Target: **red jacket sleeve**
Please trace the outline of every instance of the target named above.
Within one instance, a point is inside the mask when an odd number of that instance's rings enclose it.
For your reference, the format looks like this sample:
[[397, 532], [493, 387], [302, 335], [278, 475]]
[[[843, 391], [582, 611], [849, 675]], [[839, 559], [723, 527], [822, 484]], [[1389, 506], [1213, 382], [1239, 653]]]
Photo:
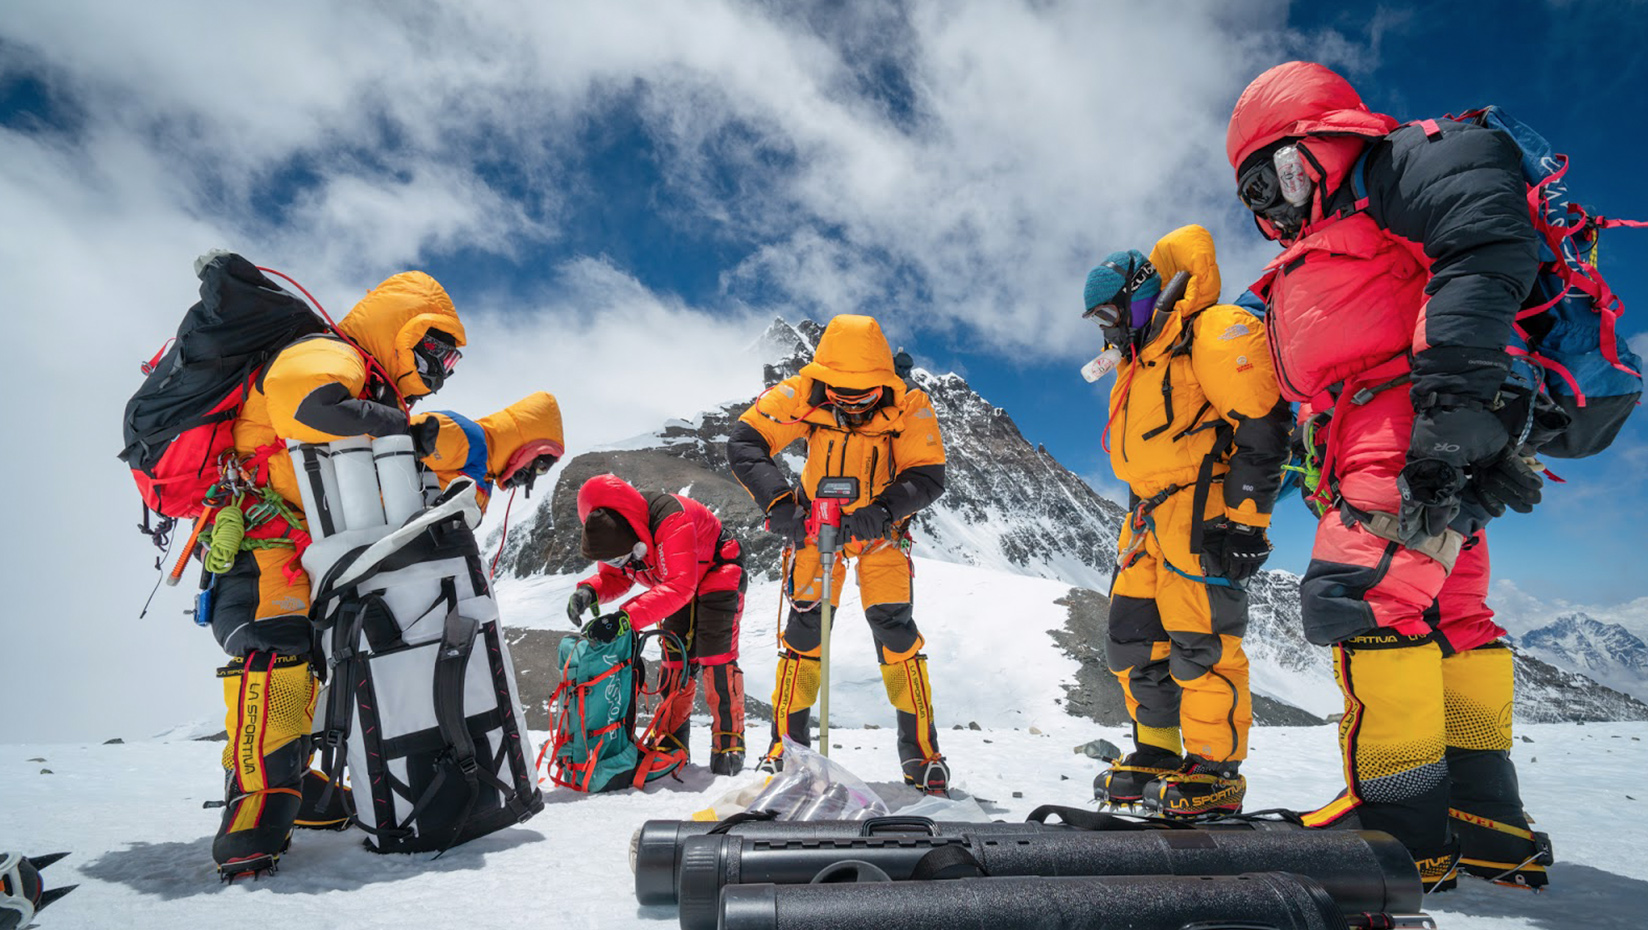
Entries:
[[623, 571], [602, 563], [598, 567], [597, 573], [589, 578], [582, 580], [578, 584], [590, 586], [595, 592], [599, 603], [605, 603], [620, 597], [633, 587], [633, 580], [625, 575]]
[[687, 605], [695, 595], [698, 579], [698, 557], [694, 524], [685, 511], [664, 518], [654, 533], [655, 551], [648, 554], [659, 582], [624, 605], [633, 629], [641, 629], [659, 622]]

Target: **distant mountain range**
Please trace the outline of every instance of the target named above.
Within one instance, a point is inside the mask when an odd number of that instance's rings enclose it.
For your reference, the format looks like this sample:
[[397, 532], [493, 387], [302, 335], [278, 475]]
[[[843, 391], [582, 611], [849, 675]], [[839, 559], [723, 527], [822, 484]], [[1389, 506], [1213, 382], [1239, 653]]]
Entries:
[[1489, 601], [1496, 612], [1496, 619], [1512, 633], [1514, 642], [1524, 651], [1565, 670], [1580, 673], [1642, 700], [1648, 700], [1648, 597], [1609, 607], [1574, 605], [1564, 601], [1547, 602], [1522, 592], [1512, 581], [1502, 580], [1494, 585]]
[[[928, 392], [938, 415], [947, 451], [946, 492], [913, 523], [919, 556], [1065, 582], [1078, 590], [1070, 600], [1071, 621], [1054, 639], [1083, 665], [1066, 708], [1099, 719], [1114, 716], [1119, 690], [1103, 664], [1102, 637], [1116, 538], [1126, 512], [1022, 435], [1007, 412], [991, 404], [954, 373], [939, 375], [917, 368], [910, 385]], [[576, 456], [562, 467], [552, 497], [507, 533], [500, 570], [518, 576], [586, 571], [589, 564], [577, 552], [576, 490], [588, 477], [611, 470], [640, 487], [686, 492], [712, 508], [745, 543], [753, 577], [779, 578], [779, 540], [760, 529], [762, 515], [727, 468], [723, 446], [735, 421], [754, 399], [753, 395], [685, 419], [669, 421], [653, 434]], [[1640, 692], [1648, 667], [1648, 648], [1634, 635], [1578, 616], [1565, 627], [1519, 636], [1517, 720], [1648, 720], [1648, 706], [1597, 681]], [[1267, 570], [1250, 584], [1250, 627], [1244, 643], [1250, 658], [1256, 710], [1261, 723], [1296, 724], [1320, 720], [1341, 710], [1328, 652], [1303, 640], [1297, 575]], [[776, 319], [749, 352], [763, 359], [766, 387], [797, 372], [811, 357], [823, 327], [809, 320], [795, 326]], [[803, 462], [799, 443], [775, 457], [794, 474]]]

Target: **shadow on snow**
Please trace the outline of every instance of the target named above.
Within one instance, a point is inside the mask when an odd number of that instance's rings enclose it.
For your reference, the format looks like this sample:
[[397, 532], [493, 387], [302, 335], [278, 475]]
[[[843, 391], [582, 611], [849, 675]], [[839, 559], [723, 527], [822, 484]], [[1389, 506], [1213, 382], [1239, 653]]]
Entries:
[[[378, 883], [432, 874], [477, 870], [484, 866], [487, 855], [545, 839], [540, 832], [516, 827], [472, 840], [436, 858], [435, 853], [378, 854], [364, 847], [362, 834], [353, 830], [341, 832], [297, 831], [291, 849], [281, 856], [279, 872], [264, 880], [239, 879], [233, 887], [251, 886], [282, 894], [308, 894], [351, 890]], [[211, 855], [213, 837], [207, 836], [191, 842], [134, 843], [124, 849], [112, 851], [79, 868], [86, 877], [125, 886], [166, 900], [223, 893], [232, 887], [218, 880]]]
[[1550, 867], [1551, 883], [1547, 892], [1535, 894], [1523, 890], [1498, 887], [1461, 875], [1458, 889], [1438, 895], [1427, 909], [1440, 926], [1446, 926], [1448, 913], [1520, 921], [1540, 930], [1566, 930], [1582, 926], [1586, 930], [1636, 930], [1643, 926], [1643, 902], [1648, 900], [1648, 881], [1612, 873], [1588, 865], [1558, 863]]

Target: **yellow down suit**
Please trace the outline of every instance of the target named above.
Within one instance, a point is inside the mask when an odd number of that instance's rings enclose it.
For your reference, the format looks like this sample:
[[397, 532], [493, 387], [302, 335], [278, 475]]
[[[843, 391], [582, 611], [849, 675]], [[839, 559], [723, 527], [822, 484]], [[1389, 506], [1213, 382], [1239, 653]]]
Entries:
[[1182, 270], [1191, 276], [1184, 296], [1172, 307], [1159, 309], [1141, 350], [1119, 367], [1110, 400], [1111, 461], [1116, 474], [1130, 489], [1133, 508], [1120, 534], [1118, 563], [1111, 594], [1108, 664], [1122, 684], [1137, 743], [1220, 762], [1244, 760], [1252, 717], [1247, 658], [1241, 645], [1247, 622], [1247, 592], [1220, 577], [1221, 567], [1200, 552], [1203, 526], [1223, 519], [1262, 528], [1268, 526], [1287, 448], [1288, 408], [1280, 400], [1262, 321], [1243, 308], [1218, 303], [1220, 281], [1212, 237], [1194, 224], [1174, 231], [1158, 241], [1149, 258], [1165, 283]]
[[[309, 741], [318, 688], [310, 662], [314, 636], [307, 616], [311, 587], [298, 559], [298, 546], [307, 542], [300, 530], [279, 519], [279, 532], [238, 553], [231, 568], [214, 582], [210, 624], [219, 643], [234, 659], [217, 673], [223, 684], [229, 744], [224, 753], [227, 809], [213, 851], [220, 868], [255, 867], [277, 854], [297, 814], [310, 755]], [[281, 350], [255, 379], [233, 429], [236, 450], [258, 486], [270, 488], [293, 514], [302, 517], [301, 500], [286, 440], [320, 443], [363, 434], [374, 438], [408, 432], [408, 416], [396, 397], [414, 398], [429, 392], [417, 373], [412, 348], [433, 328], [464, 345], [464, 329], [445, 290], [426, 273], [408, 272], [393, 276], [367, 294], [338, 325], [355, 345], [331, 335], [304, 338]]]
[[[831, 605], [839, 602], [847, 560], [855, 563], [861, 598], [875, 641], [888, 698], [898, 711], [900, 755], [909, 774], [915, 765], [939, 758], [922, 636], [913, 619], [911, 561], [902, 543], [910, 517], [937, 498], [943, 489], [945, 454], [937, 418], [925, 392], [909, 387], [895, 371], [892, 353], [874, 318], [840, 314], [828, 324], [811, 363], [765, 392], [741, 417], [728, 442], [729, 461], [736, 476], [767, 513], [795, 504], [807, 509], [821, 478], [843, 476], [859, 478], [859, 497], [842, 505], [847, 514], [873, 504], [885, 507], [892, 519], [892, 538], [849, 542], [834, 566]], [[781, 734], [806, 744], [810, 711], [819, 691], [821, 560], [811, 539], [796, 547], [787, 580], [792, 607], [782, 638], [783, 652], [775, 696], [774, 753]], [[880, 404], [861, 418], [841, 415], [826, 396], [826, 387], [853, 390], [882, 388]], [[777, 467], [772, 457], [797, 440], [805, 441], [806, 461], [797, 489]]]

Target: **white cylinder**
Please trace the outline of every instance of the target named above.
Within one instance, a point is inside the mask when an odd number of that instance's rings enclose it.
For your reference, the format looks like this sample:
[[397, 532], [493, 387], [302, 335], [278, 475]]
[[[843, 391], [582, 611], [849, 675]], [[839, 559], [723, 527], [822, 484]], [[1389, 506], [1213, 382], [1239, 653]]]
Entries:
[[336, 484], [328, 450], [323, 446], [302, 443], [296, 440], [289, 440], [287, 446], [299, 488], [300, 498], [311, 539], [317, 542], [342, 530], [332, 509], [332, 504], [336, 499]]
[[341, 502], [340, 507], [345, 527], [350, 530], [361, 530], [384, 526], [385, 518], [372, 451], [372, 440], [364, 435], [335, 441], [329, 444]]
[[422, 478], [418, 472], [412, 437], [406, 434], [381, 437], [372, 442], [372, 453], [382, 494], [383, 508], [389, 525], [398, 526], [423, 506]]

